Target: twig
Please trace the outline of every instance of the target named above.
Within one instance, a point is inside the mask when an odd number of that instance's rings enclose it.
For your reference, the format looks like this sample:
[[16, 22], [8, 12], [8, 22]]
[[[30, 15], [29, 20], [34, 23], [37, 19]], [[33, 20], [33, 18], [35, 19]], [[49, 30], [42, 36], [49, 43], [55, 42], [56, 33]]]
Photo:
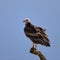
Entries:
[[39, 56], [40, 60], [47, 60], [43, 54], [35, 48], [32, 47], [30, 50], [30, 53], [34, 54]]

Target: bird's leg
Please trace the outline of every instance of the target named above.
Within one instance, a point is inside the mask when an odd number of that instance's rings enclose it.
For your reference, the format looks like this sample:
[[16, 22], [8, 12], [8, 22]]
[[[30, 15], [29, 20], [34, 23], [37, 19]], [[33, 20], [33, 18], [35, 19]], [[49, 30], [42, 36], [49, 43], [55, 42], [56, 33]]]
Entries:
[[33, 43], [32, 44], [34, 45], [31, 47], [37, 49], [37, 44]]
[[31, 43], [33, 44], [32, 48], [34, 52], [35, 51], [37, 46], [36, 47], [35, 43]]
[[35, 44], [35, 49], [37, 49], [37, 44]]
[[34, 42], [33, 44], [32, 42], [33, 46], [32, 46], [34, 49]]

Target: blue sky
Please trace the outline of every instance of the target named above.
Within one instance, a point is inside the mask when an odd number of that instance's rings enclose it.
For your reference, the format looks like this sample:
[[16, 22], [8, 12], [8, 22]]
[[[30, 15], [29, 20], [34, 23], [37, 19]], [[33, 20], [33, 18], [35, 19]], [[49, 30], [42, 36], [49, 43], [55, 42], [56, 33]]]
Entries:
[[37, 25], [35, 26], [40, 26], [47, 29], [46, 33], [47, 33], [51, 42], [51, 47], [47, 47], [39, 45], [38, 46], [38, 50], [39, 50], [44, 54], [47, 59], [48, 60], [59, 60], [60, 58], [60, 46], [59, 48], [60, 44], [60, 26], [59, 28], [60, 24], [60, 0], [0, 0], [0, 60], [38, 60], [40, 59], [36, 56], [29, 53], [30, 48], [32, 47], [32, 43], [31, 42], [25, 35], [23, 30], [24, 26], [23, 19], [28, 17], [29, 18], [31, 19], [32, 24]]

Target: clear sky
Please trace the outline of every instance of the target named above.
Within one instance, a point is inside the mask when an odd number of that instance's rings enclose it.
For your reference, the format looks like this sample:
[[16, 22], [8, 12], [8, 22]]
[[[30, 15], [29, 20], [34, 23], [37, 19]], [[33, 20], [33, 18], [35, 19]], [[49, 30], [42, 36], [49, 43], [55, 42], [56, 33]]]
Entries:
[[51, 42], [51, 47], [47, 47], [39, 45], [38, 46], [38, 50], [39, 50], [44, 54], [47, 59], [48, 60], [60, 60], [60, 26], [59, 28], [60, 24], [60, 0], [0, 0], [0, 60], [39, 60], [39, 58], [38, 57], [34, 55], [29, 53], [30, 48], [32, 47], [32, 43], [31, 42], [25, 35], [23, 30], [24, 26], [23, 19], [28, 17], [29, 18], [31, 19], [32, 24], [37, 25], [35, 26], [40, 26], [47, 29], [46, 33], [47, 33]]

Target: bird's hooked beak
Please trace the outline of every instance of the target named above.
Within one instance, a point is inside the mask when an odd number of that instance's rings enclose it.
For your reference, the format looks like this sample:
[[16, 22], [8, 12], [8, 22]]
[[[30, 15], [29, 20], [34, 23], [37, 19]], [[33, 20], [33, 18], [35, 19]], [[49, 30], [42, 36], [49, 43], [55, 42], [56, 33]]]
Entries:
[[25, 21], [26, 20], [23, 20], [23, 24]]
[[25, 20], [23, 20], [23, 23], [27, 21]]

